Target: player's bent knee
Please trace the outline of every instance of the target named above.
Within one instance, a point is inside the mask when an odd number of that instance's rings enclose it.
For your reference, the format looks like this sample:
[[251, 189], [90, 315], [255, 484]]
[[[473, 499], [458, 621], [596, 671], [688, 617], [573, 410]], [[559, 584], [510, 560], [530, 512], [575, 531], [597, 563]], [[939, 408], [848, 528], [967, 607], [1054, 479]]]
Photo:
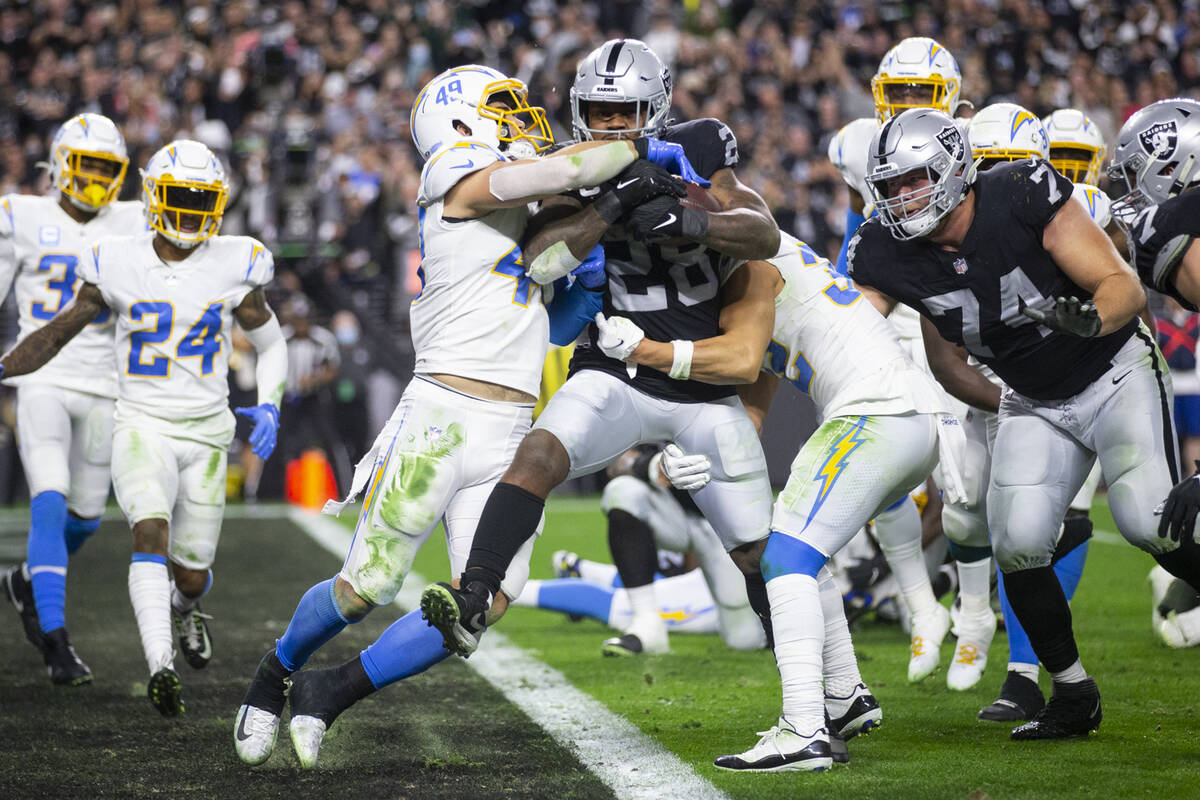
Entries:
[[990, 546], [986, 517], [979, 510], [956, 504], [948, 504], [943, 507], [942, 516], [943, 531], [952, 544], [975, 548]]
[[654, 490], [648, 485], [637, 478], [627, 475], [622, 475], [613, 479], [606, 485], [601, 498], [601, 508], [606, 514], [617, 510], [624, 511], [629, 514], [640, 519], [644, 519], [649, 516], [650, 508], [650, 493]]
[[348, 622], [353, 623], [361, 620], [376, 606], [358, 594], [352, 586], [343, 578], [339, 575], [336, 579], [334, 585], [334, 596], [339, 612]]
[[768, 540], [765, 538], [760, 540], [739, 546], [730, 551], [729, 555], [734, 563], [743, 574], [752, 575], [761, 574], [761, 559]]
[[535, 429], [526, 435], [519, 446], [513, 461], [500, 481], [509, 483], [543, 497], [566, 479], [570, 469], [569, 455], [557, 437], [545, 430]]
[[811, 545], [790, 535], [773, 530], [763, 552], [760, 565], [764, 578], [768, 581], [786, 574], [801, 574], [816, 578], [820, 570], [828, 560], [828, 556], [821, 552]]
[[169, 525], [167, 519], [157, 518], [147, 518], [137, 522], [132, 526], [133, 545], [135, 552], [142, 552], [166, 555], [167, 551], [169, 535]]

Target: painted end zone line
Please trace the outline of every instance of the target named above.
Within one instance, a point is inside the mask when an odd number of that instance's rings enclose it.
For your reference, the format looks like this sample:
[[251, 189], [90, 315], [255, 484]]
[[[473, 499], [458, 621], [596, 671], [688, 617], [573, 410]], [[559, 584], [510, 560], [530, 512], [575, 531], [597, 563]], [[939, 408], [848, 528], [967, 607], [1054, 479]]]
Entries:
[[[657, 800], [667, 794], [692, 800], [730, 800], [726, 795], [633, 725], [569, 683], [562, 673], [535, 659], [494, 629], [483, 637], [479, 649], [465, 662], [556, 740], [576, 754], [580, 762], [612, 789], [617, 798], [635, 800]], [[353, 534], [330, 518], [290, 508], [288, 518], [337, 558], [344, 558]], [[411, 572], [394, 604], [406, 611], [416, 608], [427, 579]]]

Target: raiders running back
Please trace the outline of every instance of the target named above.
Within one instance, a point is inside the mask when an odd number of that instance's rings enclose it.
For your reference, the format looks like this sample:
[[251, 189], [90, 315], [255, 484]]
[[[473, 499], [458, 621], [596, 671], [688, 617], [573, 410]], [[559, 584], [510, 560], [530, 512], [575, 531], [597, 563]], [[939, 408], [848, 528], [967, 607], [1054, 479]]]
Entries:
[[1078, 393], [1111, 367], [1112, 357], [1137, 329], [1136, 319], [1105, 337], [1085, 338], [1049, 330], [1021, 314], [1023, 305], [1048, 310], [1059, 295], [1089, 299], [1091, 295], [1068, 279], [1042, 248], [1042, 232], [1060, 208], [1073, 197], [1074, 186], [1045, 162], [1024, 161], [1001, 165], [978, 175], [972, 188], [976, 205], [974, 220], [961, 247], [955, 251], [932, 247], [925, 241], [897, 241], [877, 217], [863, 223], [848, 252], [849, 272], [856, 282], [874, 287], [929, 316], [945, 339], [963, 346], [1018, 393], [1037, 400], [1060, 400]]
[[[604, 316], [620, 315], [629, 318], [643, 330], [648, 338], [666, 341], [677, 339], [698, 340], [719, 335], [720, 283], [733, 264], [729, 258], [697, 242], [678, 246], [640, 242], [625, 236], [619, 226], [613, 226], [603, 240], [609, 281], [604, 296]], [[679, 402], [703, 402], [735, 395], [734, 387], [709, 385], [694, 380], [678, 381], [657, 370], [642, 368], [631, 379], [624, 363], [605, 355], [596, 345], [598, 334], [595, 324], [588, 329], [588, 345], [579, 347], [571, 363], [571, 374], [588, 368], [608, 372], [651, 396]], [[706, 118], [666, 127], [660, 139], [681, 144], [695, 171], [706, 179], [721, 169], [735, 167], [739, 160], [737, 142], [730, 128], [716, 119]]]

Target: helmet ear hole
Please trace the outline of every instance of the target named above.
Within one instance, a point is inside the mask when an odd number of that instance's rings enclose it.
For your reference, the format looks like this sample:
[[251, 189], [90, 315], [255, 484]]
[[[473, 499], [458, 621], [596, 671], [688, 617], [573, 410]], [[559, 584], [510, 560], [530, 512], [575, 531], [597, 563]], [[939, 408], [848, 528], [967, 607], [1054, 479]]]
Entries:
[[452, 122], [454, 129], [463, 135], [468, 137], [473, 135], [472, 129], [464, 122], [455, 118]]

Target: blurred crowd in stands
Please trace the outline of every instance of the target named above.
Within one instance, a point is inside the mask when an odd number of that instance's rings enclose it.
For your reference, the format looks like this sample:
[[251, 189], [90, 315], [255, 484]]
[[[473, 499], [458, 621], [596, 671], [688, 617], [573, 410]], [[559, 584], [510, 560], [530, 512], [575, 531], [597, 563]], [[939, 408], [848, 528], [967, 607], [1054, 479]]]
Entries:
[[[955, 55], [963, 75], [963, 98], [979, 106], [1006, 99], [1043, 114], [1064, 105], [1082, 108], [1111, 137], [1129, 113], [1154, 100], [1177, 95], [1200, 97], [1200, 0], [934, 0], [930, 2], [842, 0], [327, 0], [270, 2], [251, 0], [6, 0], [0, 4], [0, 193], [40, 191], [46, 184], [35, 164], [46, 158], [50, 137], [61, 122], [82, 110], [104, 113], [122, 126], [135, 167], [170, 139], [186, 135], [204, 141], [225, 160], [235, 183], [222, 232], [254, 234], [274, 250], [278, 267], [272, 299], [289, 324], [303, 318], [329, 330], [343, 357], [330, 380], [314, 390], [333, 404], [352, 392], [369, 407], [367, 430], [377, 429], [412, 367], [406, 308], [419, 287], [416, 199], [420, 163], [408, 133], [409, 109], [419, 86], [447, 66], [478, 61], [527, 81], [532, 103], [546, 106], [560, 140], [571, 137], [568, 91], [577, 59], [609, 37], [641, 37], [668, 63], [675, 77], [674, 117], [717, 116], [732, 125], [741, 146], [740, 178], [764, 195], [782, 227], [830, 254], [839, 251], [847, 190], [825, 156], [828, 139], [848, 120], [874, 114], [868, 83], [886, 49], [906, 35], [934, 36]], [[121, 198], [140, 198], [140, 182], [131, 168]], [[346, 350], [359, 352], [350, 377], [344, 378]], [[356, 459], [363, 434], [354, 433], [347, 458]], [[292, 401], [307, 402], [298, 386]]]

